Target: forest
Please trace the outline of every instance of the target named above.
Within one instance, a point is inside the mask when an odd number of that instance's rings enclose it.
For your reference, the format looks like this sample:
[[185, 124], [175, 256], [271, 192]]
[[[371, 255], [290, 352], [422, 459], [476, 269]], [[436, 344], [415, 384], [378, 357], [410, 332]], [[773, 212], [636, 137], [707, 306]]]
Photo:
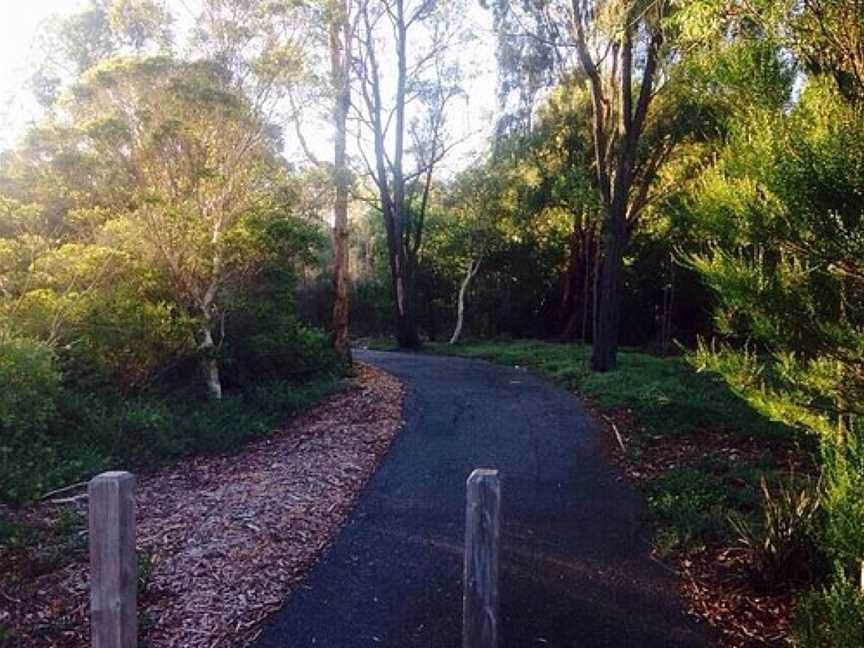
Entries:
[[[781, 596], [789, 620], [780, 642], [727, 644], [862, 647], [864, 628], [864, 3], [859, 0], [282, 0], [89, 0], [40, 24], [26, 86], [32, 115], [0, 153], [0, 542], [15, 537], [14, 513], [50, 492], [117, 466], [146, 471], [191, 456], [227, 452], [266, 436], [282, 421], [337, 390], [352, 373], [352, 348], [371, 346], [480, 357], [531, 368], [588, 398], [626, 442], [642, 449], [625, 460], [644, 474], [653, 444], [668, 449], [715, 434], [756, 458], [739, 471], [700, 464], [655, 476], [643, 487], [657, 521], [659, 553], [680, 564], [734, 550], [756, 595]], [[466, 54], [485, 40], [494, 54], [495, 110], [485, 129], [465, 126], [481, 70]]]

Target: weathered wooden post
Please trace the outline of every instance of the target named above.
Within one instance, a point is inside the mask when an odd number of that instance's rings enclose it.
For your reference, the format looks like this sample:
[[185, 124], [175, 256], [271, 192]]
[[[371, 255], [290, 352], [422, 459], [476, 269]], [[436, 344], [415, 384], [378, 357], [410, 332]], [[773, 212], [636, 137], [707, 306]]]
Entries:
[[466, 532], [464, 564], [463, 629], [463, 648], [498, 648], [498, 555], [500, 516], [500, 482], [497, 470], [475, 469], [467, 479]]
[[91, 642], [93, 648], [135, 648], [137, 644], [137, 563], [135, 549], [135, 502], [134, 498], [135, 476], [127, 472], [105, 472], [92, 479], [88, 487], [89, 510]]

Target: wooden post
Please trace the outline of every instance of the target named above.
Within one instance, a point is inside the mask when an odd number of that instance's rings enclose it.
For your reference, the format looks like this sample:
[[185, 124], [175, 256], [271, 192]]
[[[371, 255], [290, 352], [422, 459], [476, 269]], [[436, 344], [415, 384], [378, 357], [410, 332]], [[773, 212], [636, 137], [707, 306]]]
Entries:
[[89, 513], [91, 642], [93, 648], [135, 648], [137, 644], [137, 563], [135, 549], [135, 502], [134, 497], [135, 477], [129, 472], [107, 472], [94, 477], [89, 484]]
[[466, 532], [464, 564], [463, 635], [463, 648], [498, 648], [498, 557], [500, 505], [500, 482], [497, 470], [477, 469], [472, 472], [467, 481]]

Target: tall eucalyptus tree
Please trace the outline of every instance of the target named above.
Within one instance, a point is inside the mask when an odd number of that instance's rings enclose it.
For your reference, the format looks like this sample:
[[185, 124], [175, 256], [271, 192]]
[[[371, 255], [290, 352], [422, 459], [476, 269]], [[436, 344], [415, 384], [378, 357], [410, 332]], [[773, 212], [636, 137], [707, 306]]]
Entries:
[[[616, 367], [620, 320], [620, 298], [624, 252], [633, 226], [648, 202], [653, 182], [670, 152], [670, 139], [645, 136], [651, 122], [651, 108], [657, 92], [669, 77], [671, 69], [681, 58], [669, 39], [669, 19], [675, 8], [673, 0], [584, 0], [514, 3], [498, 0], [493, 5], [503, 78], [509, 81], [503, 86], [505, 102], [509, 91], [519, 85], [514, 79], [523, 78], [539, 92], [538, 86], [559, 81], [564, 74], [574, 75], [590, 95], [594, 187], [603, 211], [601, 260], [591, 368], [605, 372]], [[525, 60], [535, 62], [535, 67], [525, 66]]]
[[[466, 37], [462, 23], [461, 2], [453, 0], [366, 0], [361, 4], [354, 61], [359, 100], [354, 103], [354, 118], [361, 127], [360, 148], [368, 175], [377, 193], [377, 208], [381, 213], [385, 227], [398, 342], [401, 347], [417, 347], [420, 342], [416, 324], [415, 277], [434, 172], [453, 144], [446, 127], [451, 101], [461, 94], [454, 47]], [[371, 156], [365, 154], [365, 144], [371, 138]]]
[[334, 152], [333, 165], [333, 177], [335, 194], [333, 209], [333, 286], [332, 341], [335, 352], [344, 360], [350, 360], [348, 283], [348, 256], [349, 248], [348, 215], [349, 195], [352, 183], [351, 171], [347, 155], [348, 117], [351, 106], [351, 64], [353, 37], [355, 26], [352, 22], [352, 2], [348, 0], [334, 0], [329, 7], [329, 31], [330, 79], [334, 96], [333, 107]]

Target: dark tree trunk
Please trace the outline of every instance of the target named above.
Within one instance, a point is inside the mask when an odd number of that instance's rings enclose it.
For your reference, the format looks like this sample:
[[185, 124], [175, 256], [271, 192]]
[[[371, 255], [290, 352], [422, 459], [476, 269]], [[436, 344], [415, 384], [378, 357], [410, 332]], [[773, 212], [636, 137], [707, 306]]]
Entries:
[[591, 362], [592, 370], [600, 372], [614, 370], [617, 365], [617, 355], [620, 324], [620, 292], [624, 246], [626, 241], [625, 222], [625, 205], [614, 203], [604, 222], [603, 231], [603, 255], [599, 278], [599, 294]]
[[586, 216], [574, 222], [573, 230], [569, 239], [569, 249], [565, 280], [561, 304], [560, 325], [559, 333], [563, 340], [572, 340], [579, 336], [584, 342], [587, 332], [587, 319], [590, 308], [590, 283], [594, 254], [594, 225]]
[[395, 311], [396, 318], [397, 340], [399, 347], [410, 349], [420, 347], [420, 340], [417, 330], [416, 305], [413, 298], [414, 288], [409, 277], [402, 276], [394, 280], [393, 285], [394, 291], [401, 291], [401, 305], [398, 300]]
[[[653, 30], [646, 52], [638, 96], [634, 97], [634, 31], [640, 28], [638, 17], [628, 11], [618, 40], [611, 49], [613, 60], [609, 82], [605, 84], [601, 77], [603, 69], [592, 57], [585, 28], [594, 18], [586, 8], [589, 3], [574, 2], [573, 34], [577, 55], [591, 91], [592, 131], [597, 187], [605, 212], [602, 233], [602, 263], [595, 292], [596, 308], [591, 366], [594, 371], [608, 371], [616, 368], [620, 317], [620, 295], [623, 255], [628, 238], [627, 219], [631, 206], [631, 191], [639, 156], [639, 143], [652, 97], [660, 47], [663, 41], [661, 29]], [[610, 93], [608, 89], [616, 87], [617, 91]]]
[[417, 332], [416, 317], [416, 306], [414, 297], [413, 269], [402, 247], [403, 233], [400, 226], [400, 218], [387, 214], [389, 210], [385, 209], [385, 221], [388, 225], [387, 232], [390, 267], [391, 289], [394, 307], [394, 317], [396, 328], [396, 337], [399, 348], [415, 348], [420, 346], [420, 340]]
[[574, 225], [573, 230], [568, 238], [568, 258], [565, 272], [564, 283], [559, 320], [559, 327], [560, 335], [563, 340], [568, 340], [572, 338], [577, 304], [577, 296], [579, 288], [579, 275], [580, 257], [584, 252], [582, 239], [578, 221], [574, 219]]

